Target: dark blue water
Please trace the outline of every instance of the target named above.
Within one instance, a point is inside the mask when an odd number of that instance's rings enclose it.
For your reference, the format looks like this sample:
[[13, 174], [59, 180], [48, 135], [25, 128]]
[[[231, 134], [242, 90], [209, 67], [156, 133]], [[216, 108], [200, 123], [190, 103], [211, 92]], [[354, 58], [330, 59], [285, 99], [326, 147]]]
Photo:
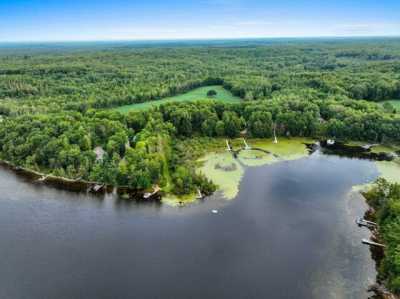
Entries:
[[[111, 197], [101, 199], [85, 195], [78, 195], [28, 183], [5, 170], [0, 170], [0, 298], [209, 298], [367, 298], [366, 287], [375, 280], [374, 265], [367, 248], [360, 244], [361, 239], [368, 236], [368, 232], [355, 227], [354, 219], [363, 213], [367, 207], [356, 194], [349, 195], [351, 186], [373, 180], [378, 175], [372, 162], [316, 154], [304, 159], [256, 168], [248, 168], [240, 187], [240, 193], [234, 201], [227, 201], [214, 197], [186, 208], [173, 208], [163, 205], [152, 204], [142, 205], [117, 201]], [[211, 209], [219, 209], [219, 214], [212, 214]]]

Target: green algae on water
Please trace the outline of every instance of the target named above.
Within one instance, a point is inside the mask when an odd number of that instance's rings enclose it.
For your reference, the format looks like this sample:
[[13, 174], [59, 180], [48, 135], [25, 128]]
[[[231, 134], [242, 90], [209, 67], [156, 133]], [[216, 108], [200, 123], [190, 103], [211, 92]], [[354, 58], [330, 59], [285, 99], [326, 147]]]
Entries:
[[201, 158], [202, 166], [197, 170], [202, 173], [206, 176], [206, 177], [214, 182], [222, 192], [225, 198], [230, 199], [235, 198], [238, 193], [239, 189], [239, 184], [244, 174], [244, 169], [242, 165], [235, 160], [230, 152], [224, 152], [222, 153], [213, 153], [206, 155], [202, 160]]
[[274, 154], [285, 160], [295, 160], [304, 157], [308, 155], [308, 151], [306, 145], [306, 144], [310, 143], [314, 143], [314, 140], [307, 138], [279, 138], [278, 143], [274, 143], [272, 139], [256, 139], [250, 140], [250, 145], [253, 147], [257, 147], [269, 151]]
[[392, 183], [400, 183], [400, 162], [398, 158], [397, 160], [393, 161], [378, 161], [377, 160], [376, 165], [381, 175], [380, 176], [388, 181]]
[[[313, 140], [305, 138], [280, 138], [276, 144], [272, 139], [250, 139], [246, 141], [252, 149], [248, 150], [241, 150], [236, 160], [231, 153], [227, 151], [211, 153], [203, 157], [200, 161], [201, 165], [197, 170], [215, 183], [226, 199], [231, 199], [235, 198], [239, 191], [239, 185], [247, 167], [257, 167], [282, 161], [299, 159], [308, 155], [308, 151], [305, 143], [313, 143]], [[236, 139], [232, 141], [234, 149], [243, 148], [244, 144], [242, 139]], [[223, 149], [227, 146], [221, 142], [221, 148]], [[256, 149], [262, 149], [262, 151]], [[266, 151], [271, 153], [263, 152]]]
[[162, 197], [162, 203], [174, 207], [184, 206], [192, 203], [196, 201], [198, 199], [197, 198], [196, 194], [190, 194], [183, 196], [179, 196], [168, 193], [167, 195]]
[[267, 164], [271, 164], [277, 162], [278, 160], [274, 155], [259, 151], [253, 150], [247, 150], [245, 151], [241, 151], [238, 156], [239, 161], [246, 166], [251, 167], [262, 166]]
[[[400, 160], [398, 157], [396, 160], [392, 161], [375, 161], [375, 164], [377, 169], [379, 173], [379, 177], [384, 179], [391, 183], [400, 183]], [[352, 190], [355, 191], [361, 192], [365, 192], [369, 190], [374, 186], [374, 182], [369, 183], [353, 186]]]

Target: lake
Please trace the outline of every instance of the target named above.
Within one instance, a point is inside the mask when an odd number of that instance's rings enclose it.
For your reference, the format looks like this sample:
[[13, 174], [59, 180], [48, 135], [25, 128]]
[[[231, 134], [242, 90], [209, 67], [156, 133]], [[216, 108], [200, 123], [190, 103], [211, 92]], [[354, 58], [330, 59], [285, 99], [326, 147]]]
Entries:
[[[4, 169], [0, 169], [0, 298], [222, 298], [367, 298], [367, 287], [375, 281], [376, 272], [368, 247], [361, 244], [361, 238], [369, 238], [369, 231], [356, 227], [354, 219], [363, 215], [367, 207], [358, 193], [351, 192], [351, 186], [373, 181], [378, 175], [374, 162], [329, 156], [317, 152], [308, 157], [259, 167], [247, 168], [237, 197], [229, 202], [217, 194], [201, 202], [179, 208], [158, 204], [139, 204], [120, 201], [109, 195], [104, 198], [72, 193], [32, 184]], [[211, 213], [214, 208], [219, 214]]]

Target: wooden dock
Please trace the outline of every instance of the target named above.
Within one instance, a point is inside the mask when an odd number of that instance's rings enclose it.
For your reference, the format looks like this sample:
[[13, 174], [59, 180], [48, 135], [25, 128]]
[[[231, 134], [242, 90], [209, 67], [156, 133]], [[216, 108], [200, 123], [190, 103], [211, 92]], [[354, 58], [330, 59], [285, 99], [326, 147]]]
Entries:
[[370, 241], [372, 240], [362, 239], [362, 243], [366, 245], [378, 247], [385, 248], [386, 246], [382, 244], [376, 242]]
[[231, 146], [229, 141], [227, 140], [226, 139], [227, 151], [233, 151], [233, 150]]
[[198, 187], [197, 191], [198, 195], [197, 195], [196, 199], [203, 199], [204, 198], [203, 194], [202, 194], [200, 189]]
[[244, 149], [245, 150], [251, 150], [252, 149], [251, 146], [249, 146], [245, 139], [246, 138], [243, 138], [243, 142], [245, 146]]
[[366, 227], [372, 229], [373, 229], [377, 227], [377, 224], [373, 222], [365, 220], [366, 219], [361, 218], [357, 218], [356, 221], [357, 225], [361, 227], [364, 226], [362, 227]]
[[268, 154], [273, 155], [275, 158], [280, 159], [280, 156], [269, 151], [261, 148], [255, 147], [253, 147], [247, 143], [247, 141], [243, 138], [244, 147], [240, 148], [236, 150], [233, 147], [233, 146], [229, 140], [226, 140], [227, 151], [231, 152], [234, 158], [236, 159], [241, 151], [249, 150], [258, 151]]
[[161, 190], [161, 188], [157, 185], [153, 187], [153, 192], [150, 193], [150, 192], [145, 193], [143, 196], [144, 199], [149, 199], [158, 194]]

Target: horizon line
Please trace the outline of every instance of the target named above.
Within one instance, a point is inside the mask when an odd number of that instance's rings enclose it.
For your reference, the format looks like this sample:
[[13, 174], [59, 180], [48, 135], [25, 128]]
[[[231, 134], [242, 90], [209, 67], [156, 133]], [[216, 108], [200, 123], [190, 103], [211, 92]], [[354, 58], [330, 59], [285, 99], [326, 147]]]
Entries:
[[293, 36], [265, 36], [243, 37], [190, 37], [168, 38], [152, 38], [148, 39], [144, 38], [122, 39], [85, 39], [45, 40], [0, 40], [0, 44], [24, 43], [25, 44], [50, 43], [72, 43], [81, 42], [85, 43], [96, 42], [161, 42], [188, 41], [215, 41], [238, 40], [251, 40], [274, 39], [303, 39], [307, 38], [314, 39], [328, 39], [330, 38], [335, 39], [337, 38], [342, 39], [361, 38], [359, 39], [370, 38], [400, 38], [400, 34], [392, 34], [390, 35], [315, 35]]

